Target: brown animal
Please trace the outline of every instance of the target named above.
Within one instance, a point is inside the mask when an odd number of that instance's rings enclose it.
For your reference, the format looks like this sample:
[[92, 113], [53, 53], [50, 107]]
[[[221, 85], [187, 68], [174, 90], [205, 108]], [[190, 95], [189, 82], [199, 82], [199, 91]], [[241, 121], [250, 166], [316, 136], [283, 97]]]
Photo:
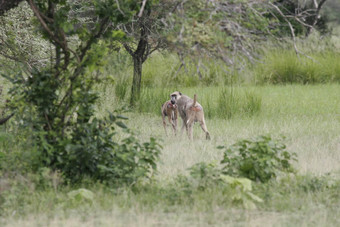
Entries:
[[168, 100], [162, 105], [161, 109], [163, 124], [166, 135], [168, 135], [167, 130], [167, 124], [165, 118], [166, 117], [168, 117], [168, 122], [169, 120], [170, 125], [172, 125], [173, 131], [176, 136], [177, 132], [177, 105], [172, 103], [170, 100]]
[[193, 139], [193, 126], [195, 122], [199, 122], [202, 129], [205, 133], [206, 135], [206, 139], [210, 140], [210, 134], [207, 128], [204, 117], [203, 107], [197, 102], [197, 97], [195, 93], [194, 98], [194, 99], [182, 94], [183, 93], [177, 91], [175, 92], [174, 92], [170, 95], [172, 104], [177, 104], [179, 113], [182, 119], [183, 123], [182, 128], [182, 133], [184, 129], [185, 126], [189, 139]]

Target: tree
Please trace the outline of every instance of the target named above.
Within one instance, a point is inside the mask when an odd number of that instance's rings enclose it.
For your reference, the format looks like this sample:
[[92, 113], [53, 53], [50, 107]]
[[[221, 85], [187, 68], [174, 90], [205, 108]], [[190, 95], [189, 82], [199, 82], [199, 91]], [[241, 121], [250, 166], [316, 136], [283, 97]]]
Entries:
[[[118, 24], [128, 22], [134, 13], [139, 10], [139, 5], [132, 1], [102, 0], [91, 1], [71, 0], [26, 0], [35, 17], [35, 23], [43, 38], [53, 46], [49, 64], [40, 67], [34, 66], [25, 73], [19, 72], [3, 76], [14, 84], [11, 92], [14, 101], [11, 105], [22, 111], [23, 118], [29, 109], [29, 115], [22, 120], [31, 125], [33, 137], [37, 147], [42, 165], [61, 170], [68, 177], [72, 180], [80, 180], [87, 175], [98, 180], [117, 181], [131, 181], [138, 177], [143, 176], [155, 167], [155, 159], [159, 152], [159, 146], [153, 138], [147, 143], [141, 145], [121, 121], [123, 117], [110, 114], [108, 118], [98, 120], [95, 116], [94, 106], [98, 98], [98, 94], [91, 88], [101, 80], [91, 73], [106, 62], [103, 58], [108, 51], [108, 38], [118, 41], [124, 37], [124, 32], [116, 28]], [[130, 136], [120, 145], [112, 139], [115, 131], [114, 123], [130, 132]]]
[[134, 68], [132, 85], [131, 90], [130, 105], [133, 107], [139, 98], [141, 85], [142, 73], [142, 68], [143, 64], [151, 54], [155, 51], [166, 47], [166, 35], [168, 27], [164, 22], [164, 18], [168, 16], [168, 14], [174, 10], [177, 3], [177, 1], [162, 0], [157, 3], [154, 1], [149, 1], [143, 0], [140, 10], [129, 23], [120, 25], [127, 35], [128, 39], [122, 42], [125, 49], [133, 59]]
[[272, 33], [271, 28], [273, 21], [268, 20], [263, 14], [268, 11], [268, 5], [264, 4], [264, 1], [257, 0], [243, 1], [225, 1], [214, 0], [212, 1], [204, 0], [190, 1], [183, 1], [178, 6], [176, 12], [171, 20], [175, 20], [174, 29], [174, 33], [168, 38], [172, 41], [172, 46], [180, 55], [183, 60], [187, 56], [194, 56], [199, 64], [200, 58], [211, 57], [220, 59], [228, 65], [233, 65], [237, 61], [241, 61], [243, 57], [253, 60], [255, 52], [254, 43], [266, 40], [268, 36]]
[[310, 11], [312, 12], [308, 15], [307, 16], [307, 22], [309, 25], [307, 28], [306, 36], [309, 36], [314, 28], [322, 21], [321, 12], [322, 7], [323, 7], [327, 0], [321, 0], [318, 2], [317, 0], [313, 0], [313, 3], [310, 5], [312, 5], [308, 11], [308, 7], [305, 11], [306, 12]]
[[27, 2], [22, 2], [20, 5], [5, 12], [0, 17], [0, 72], [5, 74], [10, 73], [14, 73], [18, 71], [18, 69], [23, 70], [28, 76], [33, 68], [38, 68], [45, 67], [51, 61], [51, 51], [54, 51], [53, 46], [39, 34], [36, 31], [36, 27], [32, 22], [34, 15]]
[[[179, 68], [179, 71], [184, 64], [184, 60], [186, 56], [197, 59], [197, 72], [201, 79], [200, 69], [201, 61], [200, 59], [205, 57], [219, 59], [228, 66], [237, 64], [239, 68], [248, 61], [255, 62], [258, 56], [256, 46], [268, 40], [278, 40], [281, 42], [287, 36], [292, 35], [295, 44], [295, 36], [300, 35], [309, 34], [311, 29], [315, 28], [322, 19], [320, 16], [320, 11], [326, 0], [316, 1], [317, 0], [309, 1], [302, 5], [296, 0], [285, 1], [281, 0], [270, 1], [254, 0], [245, 1], [241, 0], [230, 1], [226, 0], [199, 0], [195, 1], [190, 0], [186, 1], [181, 1], [176, 11], [168, 21], [175, 21], [173, 33], [169, 37], [172, 44], [170, 45], [179, 55], [182, 62]], [[294, 44], [297, 53], [300, 53], [297, 48]]]
[[[321, 11], [327, 1], [328, 0], [309, 0], [301, 2], [297, 0], [293, 0], [285, 1], [281, 0], [277, 0], [272, 3], [273, 8], [272, 15], [279, 19], [282, 24], [286, 24], [289, 22], [294, 30], [294, 34], [297, 35], [302, 34], [308, 37], [314, 29], [324, 32], [328, 29], [326, 24], [327, 16], [321, 15]], [[288, 30], [289, 34], [291, 31], [290, 27]]]

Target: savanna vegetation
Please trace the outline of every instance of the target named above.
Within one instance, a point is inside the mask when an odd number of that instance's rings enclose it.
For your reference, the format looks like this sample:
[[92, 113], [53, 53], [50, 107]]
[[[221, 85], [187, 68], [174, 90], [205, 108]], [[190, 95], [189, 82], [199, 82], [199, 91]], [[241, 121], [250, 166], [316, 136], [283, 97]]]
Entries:
[[[0, 2], [0, 226], [7, 226], [208, 226], [339, 226], [340, 198], [340, 63], [340, 21], [337, 14], [340, 4], [338, 0], [274, 1], [224, 1], [142, 0], [138, 1], [106, 0], [85, 1], [73, 0], [18, 0]], [[161, 106], [173, 91], [179, 91], [192, 97], [196, 94], [203, 107], [211, 140], [206, 140], [199, 126], [195, 125], [193, 142], [184, 134], [165, 136], [160, 113]]]

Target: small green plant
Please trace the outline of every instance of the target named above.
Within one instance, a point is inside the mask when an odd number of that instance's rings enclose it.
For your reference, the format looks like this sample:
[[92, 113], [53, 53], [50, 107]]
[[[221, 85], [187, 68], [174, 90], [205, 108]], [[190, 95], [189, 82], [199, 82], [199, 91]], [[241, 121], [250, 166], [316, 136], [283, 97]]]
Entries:
[[255, 209], [258, 202], [263, 202], [261, 198], [256, 195], [252, 193], [252, 183], [250, 179], [244, 178], [239, 178], [226, 175], [221, 168], [221, 166], [214, 163], [208, 163], [202, 162], [196, 164], [189, 168], [190, 172], [190, 176], [188, 178], [189, 185], [195, 189], [202, 191], [211, 190], [218, 188], [223, 191], [223, 194], [230, 198], [232, 203], [237, 204], [241, 204], [244, 208], [249, 209]]
[[200, 190], [205, 190], [211, 187], [215, 187], [216, 186], [221, 185], [224, 183], [221, 178], [221, 174], [222, 174], [221, 170], [218, 165], [214, 163], [209, 163], [201, 162], [196, 164], [189, 168], [191, 180], [191, 185]]
[[120, 79], [116, 84], [114, 89], [115, 93], [115, 96], [119, 99], [117, 100], [123, 101], [126, 97], [127, 93], [128, 95], [128, 90], [130, 86], [129, 85], [129, 81], [126, 79]]
[[262, 101], [261, 97], [260, 97], [254, 93], [250, 92], [247, 92], [245, 95], [245, 104], [242, 108], [244, 113], [250, 116], [255, 115], [255, 114], [260, 112], [262, 103]]
[[296, 154], [288, 152], [285, 145], [283, 144], [281, 140], [274, 140], [269, 136], [260, 136], [254, 139], [248, 139], [239, 141], [228, 148], [221, 146], [220, 149], [225, 149], [223, 160], [220, 162], [224, 165], [223, 172], [228, 175], [239, 177], [245, 177], [255, 181], [266, 182], [275, 177], [281, 172], [295, 172], [290, 162], [296, 159]]
[[67, 193], [68, 196], [71, 201], [75, 203], [83, 203], [88, 202], [92, 203], [94, 200], [94, 193], [90, 190], [83, 188], [79, 188], [81, 189], [73, 190]]

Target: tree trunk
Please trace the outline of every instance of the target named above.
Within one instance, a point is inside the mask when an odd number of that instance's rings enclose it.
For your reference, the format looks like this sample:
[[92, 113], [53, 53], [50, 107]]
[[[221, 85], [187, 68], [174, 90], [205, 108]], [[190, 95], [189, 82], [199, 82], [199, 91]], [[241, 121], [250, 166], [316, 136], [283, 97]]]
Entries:
[[147, 46], [148, 46], [147, 37], [147, 31], [144, 25], [142, 25], [140, 31], [140, 37], [137, 48], [131, 55], [133, 59], [134, 63], [134, 72], [132, 85], [131, 92], [130, 106], [135, 106], [136, 102], [139, 100], [140, 96], [141, 81], [142, 75], [142, 65], [146, 59], [148, 55]]
[[135, 56], [134, 58], [133, 56], [134, 66], [133, 81], [132, 83], [131, 94], [130, 105], [135, 107], [136, 101], [137, 103], [140, 97], [141, 80], [142, 76], [142, 66], [143, 62], [141, 58], [139, 56]]

